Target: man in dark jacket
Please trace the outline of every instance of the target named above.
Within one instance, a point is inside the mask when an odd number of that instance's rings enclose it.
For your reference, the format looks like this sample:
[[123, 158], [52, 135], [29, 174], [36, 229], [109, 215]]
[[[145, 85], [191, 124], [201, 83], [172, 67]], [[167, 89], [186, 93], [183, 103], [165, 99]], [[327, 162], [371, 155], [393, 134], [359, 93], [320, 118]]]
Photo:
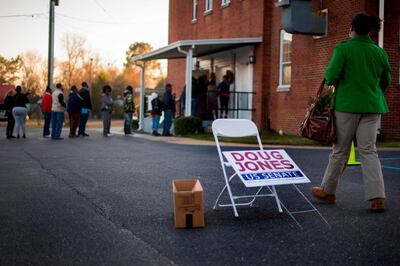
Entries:
[[92, 110], [92, 106], [89, 88], [88, 84], [86, 82], [82, 82], [82, 87], [79, 91], [79, 95], [83, 98], [81, 104], [81, 109], [80, 120], [79, 125], [78, 136], [89, 136], [85, 131], [87, 122], [90, 114], [90, 110]]
[[83, 98], [78, 94], [76, 86], [72, 86], [71, 89], [67, 104], [67, 111], [69, 116], [70, 124], [70, 130], [69, 137], [72, 138], [76, 137], [76, 130], [78, 126], [80, 118], [81, 110], [81, 102]]
[[172, 136], [171, 132], [170, 134], [170, 130], [172, 123], [172, 119], [175, 112], [175, 103], [174, 99], [172, 95], [172, 85], [168, 83], [165, 88], [165, 92], [163, 96], [164, 110], [164, 119], [163, 136]]

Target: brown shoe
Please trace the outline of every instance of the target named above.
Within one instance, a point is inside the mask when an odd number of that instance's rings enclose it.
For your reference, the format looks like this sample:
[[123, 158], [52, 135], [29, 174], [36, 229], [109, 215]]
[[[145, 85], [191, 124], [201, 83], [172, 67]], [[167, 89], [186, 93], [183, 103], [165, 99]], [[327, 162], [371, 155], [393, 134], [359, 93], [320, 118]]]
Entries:
[[313, 187], [311, 190], [312, 195], [316, 198], [322, 201], [327, 204], [334, 204], [336, 200], [336, 198], [334, 194], [329, 194], [325, 193], [321, 187]]
[[385, 208], [385, 198], [373, 198], [375, 199], [370, 200], [370, 210], [374, 212], [381, 213], [379, 212], [384, 212]]

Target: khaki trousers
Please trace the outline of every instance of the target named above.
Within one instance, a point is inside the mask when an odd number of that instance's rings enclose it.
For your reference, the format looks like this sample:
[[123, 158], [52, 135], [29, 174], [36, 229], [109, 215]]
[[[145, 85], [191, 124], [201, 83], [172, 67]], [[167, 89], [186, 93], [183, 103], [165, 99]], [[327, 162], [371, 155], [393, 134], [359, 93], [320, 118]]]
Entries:
[[333, 145], [333, 148], [329, 158], [329, 162], [324, 175], [321, 186], [326, 193], [331, 194], [335, 194], [338, 182], [346, 167], [350, 151], [352, 140], [356, 135], [357, 145], [361, 161], [362, 177], [363, 175], [365, 199], [368, 200], [375, 198], [385, 198], [385, 192], [382, 171], [376, 148], [376, 133], [380, 114], [352, 113], [345, 113], [335, 111], [337, 140]]

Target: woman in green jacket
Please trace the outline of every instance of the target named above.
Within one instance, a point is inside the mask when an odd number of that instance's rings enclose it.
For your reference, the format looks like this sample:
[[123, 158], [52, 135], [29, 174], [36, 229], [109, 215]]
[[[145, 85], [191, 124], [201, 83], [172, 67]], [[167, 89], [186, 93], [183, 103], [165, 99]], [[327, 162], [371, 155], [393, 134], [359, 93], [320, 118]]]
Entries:
[[336, 199], [335, 194], [338, 182], [347, 164], [352, 141], [355, 136], [360, 154], [366, 201], [370, 201], [370, 210], [377, 212], [384, 212], [385, 192], [382, 171], [376, 148], [376, 134], [381, 115], [389, 111], [384, 94], [391, 81], [390, 67], [386, 52], [372, 41], [369, 35], [371, 30], [379, 31], [381, 20], [377, 17], [361, 13], [354, 17], [351, 24], [350, 39], [342, 42], [336, 46], [325, 74], [326, 84], [335, 86], [335, 111], [337, 139], [334, 144], [324, 176], [320, 187], [312, 187], [313, 196], [326, 203], [334, 204]]

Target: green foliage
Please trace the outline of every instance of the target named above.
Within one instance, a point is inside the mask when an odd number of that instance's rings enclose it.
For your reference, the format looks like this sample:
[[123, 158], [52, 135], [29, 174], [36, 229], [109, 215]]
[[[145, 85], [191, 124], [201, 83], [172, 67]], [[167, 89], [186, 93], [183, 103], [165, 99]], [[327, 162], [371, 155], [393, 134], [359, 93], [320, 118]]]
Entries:
[[[136, 42], [131, 44], [126, 52], [125, 62], [124, 63], [124, 68], [125, 74], [131, 75], [136, 80], [130, 80], [129, 84], [137, 86], [139, 85], [140, 81], [138, 78], [140, 77], [140, 71], [138, 67], [132, 64], [131, 60], [133, 56], [141, 55], [152, 51], [153, 47], [149, 43], [143, 42]], [[145, 63], [145, 78], [147, 86], [153, 87], [157, 87], [164, 77], [161, 66], [159, 61], [155, 60], [152, 60]]]
[[115, 105], [114, 103], [113, 109], [112, 118], [119, 119], [124, 119], [125, 117], [125, 113], [124, 108], [123, 106]]
[[135, 130], [139, 128], [139, 120], [138, 119], [134, 119], [132, 122], [132, 128]]
[[175, 120], [174, 124], [174, 128], [175, 134], [180, 135], [194, 134], [201, 133], [203, 130], [202, 125], [202, 121], [198, 117], [190, 116], [188, 117], [181, 117]]
[[103, 86], [109, 83], [109, 79], [104, 71], [101, 71], [97, 76], [92, 84], [91, 89], [91, 97], [92, 103], [93, 113], [96, 117], [100, 117], [101, 110], [101, 98], [102, 90]]
[[314, 97], [310, 97], [308, 101], [309, 106], [310, 105], [314, 105], [313, 104], [317, 106], [318, 110], [322, 110], [326, 108], [326, 107], [330, 107], [331, 105], [333, 94], [332, 90], [328, 90], [324, 92], [323, 92], [319, 98]]
[[149, 43], [143, 42], [136, 42], [132, 44], [131, 44], [126, 52], [126, 57], [125, 61], [124, 66], [126, 69], [130, 67], [132, 65], [131, 60], [132, 57], [135, 56], [139, 55], [144, 54], [153, 50], [153, 48]]
[[8, 59], [0, 55], [0, 84], [11, 84], [18, 79], [18, 73], [22, 65], [22, 60], [20, 56], [13, 58]]

